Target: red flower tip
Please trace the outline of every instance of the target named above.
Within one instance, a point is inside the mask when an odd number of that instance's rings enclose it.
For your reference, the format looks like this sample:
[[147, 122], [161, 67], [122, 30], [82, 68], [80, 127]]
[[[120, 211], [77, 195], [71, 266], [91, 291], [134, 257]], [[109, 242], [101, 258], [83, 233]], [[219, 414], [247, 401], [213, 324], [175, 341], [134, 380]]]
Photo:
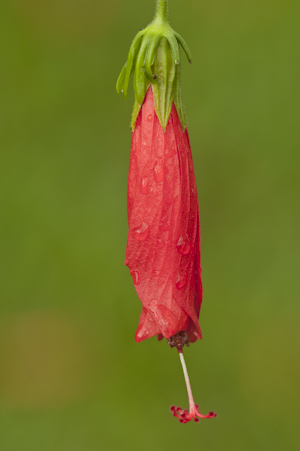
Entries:
[[171, 411], [173, 415], [174, 416], [179, 419], [180, 422], [184, 424], [192, 420], [196, 421], [194, 422], [200, 422], [199, 418], [213, 418], [217, 416], [217, 414], [213, 412], [209, 412], [207, 415], [203, 415], [203, 414], [199, 412], [199, 406], [194, 404], [190, 406], [190, 411], [180, 408], [182, 407], [177, 407], [173, 405], [170, 408]]

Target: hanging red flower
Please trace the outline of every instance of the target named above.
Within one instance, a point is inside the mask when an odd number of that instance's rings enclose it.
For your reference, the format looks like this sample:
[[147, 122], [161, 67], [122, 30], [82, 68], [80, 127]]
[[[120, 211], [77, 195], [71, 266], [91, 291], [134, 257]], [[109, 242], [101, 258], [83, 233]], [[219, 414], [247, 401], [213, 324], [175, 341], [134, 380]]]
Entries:
[[167, 338], [186, 330], [191, 343], [202, 337], [198, 319], [202, 297], [200, 257], [200, 239], [198, 201], [192, 159], [187, 130], [183, 131], [175, 106], [173, 105], [165, 133], [155, 112], [152, 89], [150, 86], [137, 119], [132, 138], [128, 187], [128, 211], [129, 229], [125, 264], [129, 267], [137, 293], [143, 305], [141, 316], [135, 339], [138, 342], [156, 335]]
[[118, 79], [117, 91], [127, 93], [129, 78], [132, 72], [134, 79], [135, 103], [132, 120], [132, 139], [128, 185], [128, 216], [129, 228], [125, 263], [129, 268], [136, 291], [143, 305], [135, 340], [138, 342], [157, 335], [159, 340], [165, 337], [171, 347], [177, 347], [183, 368], [189, 397], [189, 411], [171, 406], [171, 412], [183, 423], [201, 418], [211, 418], [217, 415], [212, 412], [203, 416], [194, 402], [182, 351], [183, 346], [202, 338], [199, 322], [199, 316], [202, 299], [202, 290], [200, 256], [200, 232], [198, 199], [189, 140], [181, 98], [180, 81], [180, 63], [179, 44], [181, 44], [191, 62], [190, 53], [184, 41], [168, 24], [166, 18], [167, 0], [157, 0], [157, 16], [147, 28], [138, 33], [132, 44], [127, 61]]

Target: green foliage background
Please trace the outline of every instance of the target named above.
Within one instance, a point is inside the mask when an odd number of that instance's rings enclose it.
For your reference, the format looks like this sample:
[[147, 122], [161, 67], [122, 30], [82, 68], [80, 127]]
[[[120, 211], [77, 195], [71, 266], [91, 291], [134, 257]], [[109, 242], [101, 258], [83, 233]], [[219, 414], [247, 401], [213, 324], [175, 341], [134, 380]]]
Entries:
[[131, 40], [139, 29], [149, 24], [154, 14], [154, 1], [90, 0], [1, 0], [0, 5], [0, 289], [0, 449], [4, 451], [135, 451], [189, 449], [236, 451], [299, 450], [300, 391], [299, 270], [299, 163], [300, 72], [299, 43], [300, 3], [296, 0], [169, 1], [171, 26], [185, 38], [193, 54], [193, 67], [183, 59], [183, 99], [187, 112], [201, 211], [204, 300], [200, 319], [204, 338], [185, 352], [195, 397], [203, 412], [218, 411], [216, 419], [181, 426], [167, 410], [171, 404], [187, 407], [187, 397], [177, 352], [153, 339], [135, 345], [134, 336], [141, 307], [124, 261], [127, 229], [126, 206], [126, 184], [131, 136], [129, 125], [133, 101], [132, 88], [127, 103], [115, 91], [115, 81], [126, 59]]

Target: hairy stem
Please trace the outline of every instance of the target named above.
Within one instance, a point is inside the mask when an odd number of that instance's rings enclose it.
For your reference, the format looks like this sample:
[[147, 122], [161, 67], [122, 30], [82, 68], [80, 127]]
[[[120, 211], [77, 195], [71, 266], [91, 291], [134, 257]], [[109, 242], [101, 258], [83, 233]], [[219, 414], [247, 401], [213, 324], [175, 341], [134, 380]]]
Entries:
[[167, 22], [168, 8], [168, 1], [166, 0], [157, 0], [157, 4], [156, 11], [155, 19], [159, 19], [163, 22]]

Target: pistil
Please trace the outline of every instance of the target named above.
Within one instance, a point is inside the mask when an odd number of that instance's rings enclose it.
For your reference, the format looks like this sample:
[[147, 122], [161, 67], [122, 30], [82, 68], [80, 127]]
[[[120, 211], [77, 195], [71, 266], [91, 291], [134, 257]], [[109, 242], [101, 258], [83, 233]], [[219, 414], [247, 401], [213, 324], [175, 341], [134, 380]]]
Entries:
[[173, 405], [170, 409], [175, 417], [178, 418], [181, 423], [187, 423], [193, 419], [196, 422], [200, 422], [199, 418], [213, 418], [217, 416], [217, 414], [213, 412], [210, 412], [206, 415], [200, 413], [199, 409], [199, 405], [195, 404], [193, 396], [189, 377], [184, 357], [183, 355], [182, 346], [177, 347], [183, 371], [186, 384], [189, 402], [189, 410], [183, 409], [181, 407], [177, 407]]

